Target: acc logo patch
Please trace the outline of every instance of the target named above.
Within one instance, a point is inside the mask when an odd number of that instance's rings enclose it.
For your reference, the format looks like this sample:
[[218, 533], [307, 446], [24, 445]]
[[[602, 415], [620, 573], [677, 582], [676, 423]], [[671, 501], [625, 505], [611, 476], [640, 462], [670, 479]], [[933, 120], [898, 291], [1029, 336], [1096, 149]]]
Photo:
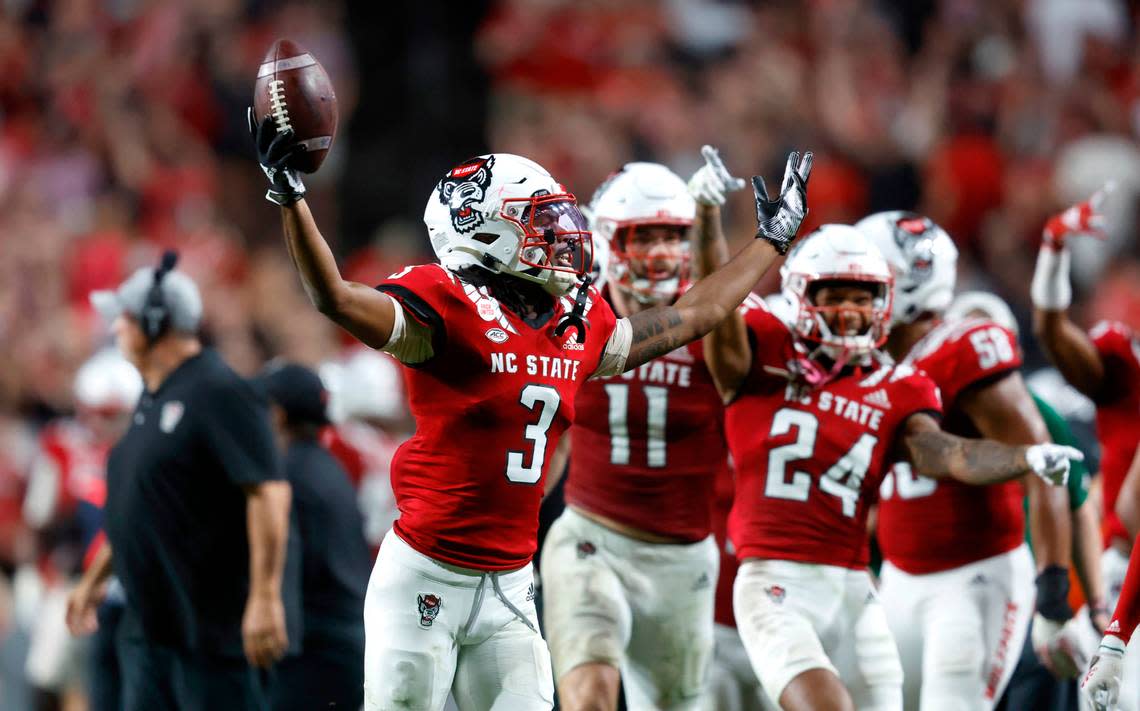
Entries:
[[183, 403], [179, 401], [171, 401], [164, 404], [160, 414], [159, 423], [159, 427], [161, 431], [168, 434], [173, 432], [183, 415], [185, 409]]
[[417, 598], [420, 617], [419, 623], [421, 627], [426, 629], [431, 627], [440, 610], [442, 601], [438, 595], [420, 593]]
[[786, 596], [786, 590], [781, 586], [777, 585], [773, 585], [766, 588], [765, 591], [772, 601], [777, 604], [782, 604]]
[[492, 342], [501, 344], [509, 338], [508, 334], [503, 330], [499, 328], [490, 328], [485, 333], [486, 337]]

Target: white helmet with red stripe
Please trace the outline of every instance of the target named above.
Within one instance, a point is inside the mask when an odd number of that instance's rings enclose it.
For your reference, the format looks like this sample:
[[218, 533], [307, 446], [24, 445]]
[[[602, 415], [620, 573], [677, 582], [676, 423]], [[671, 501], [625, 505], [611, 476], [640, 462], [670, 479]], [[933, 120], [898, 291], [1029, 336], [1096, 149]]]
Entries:
[[143, 389], [143, 382], [137, 369], [115, 349], [109, 348], [98, 352], [81, 365], [77, 372], [74, 385], [74, 392], [77, 405], [83, 409], [113, 412], [129, 411], [134, 408]]
[[[670, 301], [676, 297], [682, 282], [688, 275], [689, 248], [687, 230], [694, 222], [696, 205], [683, 180], [663, 165], [644, 162], [629, 163], [612, 175], [598, 188], [590, 205], [591, 227], [598, 239], [607, 242], [611, 251], [608, 277], [610, 284], [644, 303], [661, 303]], [[638, 248], [631, 239], [641, 227], [659, 227], [674, 228], [662, 247], [649, 245]]]
[[953, 300], [956, 279], [958, 251], [951, 237], [930, 219], [914, 213], [902, 211], [888, 211], [870, 215], [855, 224], [878, 248], [891, 266], [895, 279], [893, 323], [911, 323], [924, 313], [943, 314]]
[[444, 267], [455, 270], [474, 266], [495, 273], [508, 274], [541, 284], [548, 292], [558, 295], [566, 294], [590, 270], [592, 255], [591, 237], [586, 220], [579, 209], [575, 198], [541, 166], [530, 160], [513, 154], [497, 153], [474, 157], [450, 170], [439, 182], [429, 198], [424, 215], [434, 251]]
[[[892, 277], [890, 268], [878, 249], [858, 230], [848, 225], [826, 224], [800, 242], [789, 255], [782, 269], [782, 291], [789, 305], [789, 311], [795, 314], [791, 327], [795, 337], [812, 349], [822, 347], [822, 352], [837, 361], [869, 354], [884, 343], [889, 333], [892, 298]], [[869, 288], [873, 292], [869, 325], [857, 334], [833, 332], [828, 317], [836, 308], [815, 305], [814, 298], [820, 287], [852, 283]]]

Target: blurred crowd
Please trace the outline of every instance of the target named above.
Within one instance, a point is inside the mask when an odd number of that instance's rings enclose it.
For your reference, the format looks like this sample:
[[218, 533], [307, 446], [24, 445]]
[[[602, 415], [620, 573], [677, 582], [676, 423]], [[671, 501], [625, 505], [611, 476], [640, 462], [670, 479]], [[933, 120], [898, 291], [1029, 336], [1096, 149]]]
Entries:
[[[1121, 0], [822, 0], [737, 2], [712, 0], [500, 0], [475, 5], [483, 18], [468, 28], [434, 27], [438, 10], [411, 17], [406, 57], [391, 64], [431, 86], [431, 74], [467, 62], [488, 82], [485, 117], [464, 118], [464, 107], [442, 106], [447, 119], [486, 126], [482, 143], [469, 149], [519, 153], [540, 162], [585, 202], [606, 175], [630, 159], [660, 161], [687, 178], [700, 164], [700, 145], [715, 144], [733, 172], [777, 178], [789, 148], [815, 150], [807, 226], [853, 221], [875, 210], [910, 208], [927, 214], [951, 232], [963, 253], [960, 288], [984, 288], [1005, 296], [1025, 326], [1030, 276], [1042, 225], [1048, 216], [1115, 179], [1107, 241], [1074, 244], [1078, 312], [1082, 319], [1115, 318], [1140, 328], [1140, 243], [1134, 238], [1140, 177], [1140, 2]], [[26, 479], [43, 425], [75, 410], [74, 378], [80, 364], [108, 340], [86, 300], [90, 290], [111, 287], [171, 246], [205, 295], [205, 338], [241, 373], [252, 374], [274, 356], [309, 364], [343, 361], [347, 340], [308, 304], [281, 244], [275, 211], [260, 199], [265, 184], [251, 157], [244, 117], [257, 65], [274, 38], [290, 36], [318, 57], [336, 83], [342, 133], [320, 173], [307, 178], [308, 197], [349, 278], [372, 283], [401, 265], [431, 259], [417, 212], [387, 215], [362, 234], [342, 234], [343, 195], [360, 195], [360, 155], [374, 156], [353, 119], [356, 105], [378, 100], [397, 79], [360, 62], [377, 48], [363, 48], [348, 3], [235, 0], [8, 0], [0, 5], [0, 472], [0, 571], [8, 574], [40, 553], [21, 513]], [[729, 237], [744, 240], [754, 227], [750, 200], [740, 195], [724, 214]], [[421, 204], [431, 188], [418, 165], [407, 180], [383, 180], [407, 204]], [[426, 131], [397, 140], [427, 155], [448, 138]], [[421, 61], [459, 39], [446, 68]], [[414, 126], [419, 104], [383, 106]], [[0, 599], [0, 639], [10, 624], [10, 605]], [[1042, 357], [1027, 343], [1028, 362], [1040, 366]], [[761, 291], [777, 288], [774, 272]]]

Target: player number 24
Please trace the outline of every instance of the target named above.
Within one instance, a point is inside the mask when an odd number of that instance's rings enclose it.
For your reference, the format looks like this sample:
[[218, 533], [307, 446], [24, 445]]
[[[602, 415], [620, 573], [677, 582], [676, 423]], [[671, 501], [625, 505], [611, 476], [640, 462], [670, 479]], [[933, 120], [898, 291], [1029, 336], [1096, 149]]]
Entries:
[[[769, 453], [765, 493], [768, 497], [800, 501], [808, 501], [812, 479], [812, 474], [792, 467], [789, 477], [789, 465], [793, 462], [812, 459], [819, 427], [818, 419], [810, 413], [784, 407], [775, 413], [769, 436], [776, 437], [788, 434], [795, 428], [796, 439], [792, 442], [775, 447]], [[863, 480], [869, 467], [877, 437], [864, 433], [852, 447], [819, 478], [819, 488], [824, 492], [840, 499], [844, 516], [855, 516]]]

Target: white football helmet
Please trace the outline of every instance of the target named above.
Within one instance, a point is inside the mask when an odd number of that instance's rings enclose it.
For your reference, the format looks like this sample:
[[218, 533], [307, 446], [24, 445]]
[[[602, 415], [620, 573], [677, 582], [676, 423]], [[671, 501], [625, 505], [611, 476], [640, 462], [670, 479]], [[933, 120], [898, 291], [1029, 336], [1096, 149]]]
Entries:
[[318, 370], [329, 395], [328, 411], [331, 420], [338, 424], [351, 420], [368, 420], [397, 421], [406, 415], [406, 406], [399, 366], [391, 356], [369, 349], [354, 349], [344, 360], [324, 363]]
[[975, 314], [981, 314], [983, 318], [990, 320], [1012, 332], [1015, 336], [1019, 335], [1019, 325], [1011, 309], [1001, 298], [992, 293], [980, 291], [972, 291], [959, 294], [947, 309], [944, 316], [947, 321], [953, 321], [965, 319]]
[[549, 293], [564, 295], [591, 269], [592, 243], [586, 219], [579, 209], [575, 198], [543, 168], [531, 160], [513, 154], [497, 153], [477, 156], [455, 167], [442, 178], [429, 197], [424, 216], [433, 249], [443, 266], [452, 270], [474, 265], [494, 273], [510, 274], [542, 285]]
[[591, 228], [601, 242], [607, 242], [611, 251], [608, 277], [612, 285], [643, 303], [665, 303], [675, 298], [683, 281], [688, 275], [689, 247], [687, 231], [680, 244], [675, 267], [658, 274], [637, 274], [632, 266], [633, 261], [644, 261], [645, 257], [631, 251], [628, 238], [640, 226], [679, 226], [687, 229], [694, 223], [696, 205], [684, 181], [663, 165], [644, 162], [627, 163], [598, 187], [590, 205]]
[[[782, 291], [788, 303], [788, 310], [795, 315], [791, 327], [796, 338], [813, 351], [817, 348], [839, 364], [866, 355], [883, 344], [889, 334], [893, 280], [890, 267], [877, 248], [858, 230], [848, 225], [826, 224], [800, 242], [789, 255], [782, 269]], [[815, 290], [832, 282], [854, 282], [870, 288], [873, 296], [870, 326], [858, 334], [833, 333], [827, 319], [828, 314], [834, 308], [817, 306], [814, 301]]]
[[956, 281], [958, 251], [951, 237], [940, 227], [928, 218], [906, 211], [888, 211], [870, 215], [855, 224], [878, 248], [892, 268], [895, 280], [893, 323], [911, 323], [924, 313], [942, 314], [951, 304]]
[[110, 348], [98, 352], [90, 358], [78, 369], [74, 384], [74, 393], [77, 405], [83, 409], [115, 412], [129, 411], [134, 408], [143, 388], [143, 382], [137, 369], [122, 356], [116, 349]]

